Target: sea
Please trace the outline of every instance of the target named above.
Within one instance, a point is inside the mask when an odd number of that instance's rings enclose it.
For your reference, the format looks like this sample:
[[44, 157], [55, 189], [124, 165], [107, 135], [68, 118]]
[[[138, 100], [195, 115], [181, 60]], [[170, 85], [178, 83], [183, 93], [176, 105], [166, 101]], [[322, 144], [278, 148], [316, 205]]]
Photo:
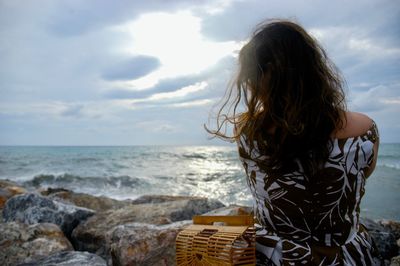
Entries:
[[[117, 199], [134, 199], [142, 195], [153, 194], [201, 196], [218, 199], [225, 204], [231, 204], [252, 205], [251, 195], [247, 187], [245, 173], [239, 160], [236, 147], [232, 146], [0, 146], [0, 179], [7, 179], [18, 182], [30, 188], [47, 187], [59, 187], [99, 196], [101, 195]], [[374, 219], [383, 219], [400, 220], [400, 143], [395, 144], [381, 144], [376, 169], [367, 181], [366, 190], [361, 207], [362, 216]]]

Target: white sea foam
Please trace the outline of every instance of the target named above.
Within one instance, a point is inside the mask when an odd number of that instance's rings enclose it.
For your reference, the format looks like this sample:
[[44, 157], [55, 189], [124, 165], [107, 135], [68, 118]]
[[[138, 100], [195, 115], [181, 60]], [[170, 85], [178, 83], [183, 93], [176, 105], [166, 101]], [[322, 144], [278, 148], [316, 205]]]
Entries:
[[[220, 199], [225, 204], [239, 204], [252, 205], [251, 195], [247, 187], [245, 173], [238, 159], [236, 147], [201, 146], [179, 147], [165, 146], [161, 147], [153, 146], [134, 146], [132, 147], [0, 147], [0, 179], [11, 179], [33, 187], [61, 187], [79, 192], [89, 193], [95, 195], [102, 195], [119, 199], [136, 198], [141, 195], [148, 194], [193, 195]], [[400, 145], [394, 146], [381, 145], [380, 155], [375, 173], [367, 182], [366, 194], [363, 201], [363, 208], [368, 210], [370, 216], [393, 218], [391, 213], [398, 213], [400, 220], [400, 210], [388, 206], [396, 206], [399, 200], [398, 191], [400, 184]]]

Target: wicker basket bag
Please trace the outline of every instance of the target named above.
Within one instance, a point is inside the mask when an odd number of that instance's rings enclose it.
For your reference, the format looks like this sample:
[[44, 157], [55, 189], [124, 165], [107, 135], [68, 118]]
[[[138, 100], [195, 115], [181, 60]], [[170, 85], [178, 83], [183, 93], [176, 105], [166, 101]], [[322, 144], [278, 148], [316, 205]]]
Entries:
[[[256, 261], [255, 254], [255, 239], [254, 222], [252, 216], [243, 215], [239, 216], [193, 216], [193, 225], [189, 226], [179, 233], [176, 239], [176, 260], [178, 266], [183, 265], [255, 265]], [[224, 225], [218, 225], [215, 223], [224, 223]]]

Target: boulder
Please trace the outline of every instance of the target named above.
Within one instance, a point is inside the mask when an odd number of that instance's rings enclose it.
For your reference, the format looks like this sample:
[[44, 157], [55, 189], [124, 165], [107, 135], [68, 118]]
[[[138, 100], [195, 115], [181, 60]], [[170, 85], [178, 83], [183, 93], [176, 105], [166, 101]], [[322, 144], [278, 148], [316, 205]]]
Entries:
[[204, 199], [206, 199], [202, 197], [182, 196], [181, 196], [161, 195], [143, 195], [132, 201], [133, 204], [138, 204], [153, 203], [153, 204], [157, 203], [161, 203], [173, 201], [186, 200]]
[[390, 266], [400, 266], [400, 256], [395, 256], [397, 257], [393, 257], [390, 262]]
[[51, 266], [55, 265], [62, 266], [107, 266], [106, 261], [97, 255], [86, 252], [72, 251], [62, 251], [64, 252], [59, 252], [43, 258], [27, 263], [20, 264], [17, 266], [38, 266], [36, 265], [45, 266]]
[[122, 201], [117, 200], [102, 196], [95, 196], [83, 193], [77, 193], [70, 190], [59, 188], [48, 188], [40, 192], [42, 195], [47, 196], [52, 199], [66, 203], [73, 204], [77, 206], [86, 208], [91, 209], [97, 211], [104, 211], [110, 209], [114, 209], [123, 207], [132, 203], [128, 200]]
[[57, 225], [48, 223], [43, 223], [31, 225], [15, 222], [5, 223], [0, 224], [0, 265], [15, 265], [19, 263], [29, 262], [36, 259], [61, 251], [69, 251], [73, 249], [71, 244]]
[[224, 207], [214, 210], [211, 211], [204, 214], [202, 215], [209, 216], [225, 216], [244, 215], [251, 215], [253, 210], [253, 208], [248, 206], [234, 205], [229, 205], [231, 206]]
[[126, 265], [141, 265], [145, 266], [162, 265], [175, 265], [175, 240], [178, 232], [192, 222], [188, 221], [185, 221], [183, 222], [177, 222], [172, 224], [160, 226], [136, 223], [122, 225], [115, 227], [107, 233], [106, 239], [107, 253], [110, 255], [108, 264], [125, 266]]
[[98, 213], [79, 225], [73, 232], [71, 240], [75, 248], [79, 250], [92, 252], [105, 257], [105, 236], [108, 231], [116, 226], [135, 222], [159, 225], [164, 224], [168, 224], [176, 221], [191, 220], [193, 215], [199, 215], [211, 210], [224, 206], [222, 203], [215, 201], [210, 201], [205, 198], [187, 198], [180, 200], [168, 201], [156, 204], [151, 203], [130, 205], [119, 209], [114, 209]]
[[4, 208], [4, 206], [7, 200], [15, 195], [20, 194], [27, 193], [27, 190], [16, 183], [8, 180], [0, 180], [0, 209]]
[[400, 239], [400, 222], [391, 220], [383, 219], [382, 220], [378, 220], [378, 223], [393, 233], [396, 239]]
[[57, 224], [68, 238], [71, 236], [72, 231], [78, 224], [94, 214], [94, 211], [89, 209], [77, 207], [72, 205], [61, 203], [33, 193], [26, 193], [28, 194], [18, 195], [13, 197], [8, 200], [3, 211], [3, 218], [5, 222], [17, 221], [29, 224], [42, 223], [44, 222]]
[[13, 186], [20, 187], [20, 184], [10, 180], [6, 179], [0, 179], [0, 188], [3, 188]]
[[144, 195], [132, 201], [133, 204], [158, 204], [162, 203], [167, 205], [165, 206], [174, 206], [174, 202], [180, 202], [176, 204], [178, 205], [182, 202], [184, 202], [184, 210], [180, 211], [173, 207], [171, 207], [177, 210], [171, 214], [173, 221], [187, 220], [192, 218], [193, 215], [197, 215], [205, 213], [209, 211], [224, 207], [226, 206], [218, 200], [201, 197], [181, 196], [157, 195]]
[[167, 215], [169, 219], [174, 222], [176, 221], [191, 220], [194, 215], [198, 215], [203, 214], [212, 210], [224, 207], [226, 206], [217, 200], [198, 197], [192, 197], [194, 198], [182, 199], [184, 200], [165, 202], [160, 204], [161, 208], [166, 208], [168, 214]]
[[14, 195], [7, 190], [8, 189], [1, 188], [0, 189], [0, 207], [1, 209], [4, 208], [5, 203], [8, 199], [12, 197]]
[[373, 239], [376, 245], [379, 252], [384, 260], [390, 260], [394, 256], [398, 255], [398, 248], [395, 237], [389, 230], [378, 223], [370, 219], [366, 218], [361, 218], [360, 223], [364, 225], [367, 229], [370, 235]]

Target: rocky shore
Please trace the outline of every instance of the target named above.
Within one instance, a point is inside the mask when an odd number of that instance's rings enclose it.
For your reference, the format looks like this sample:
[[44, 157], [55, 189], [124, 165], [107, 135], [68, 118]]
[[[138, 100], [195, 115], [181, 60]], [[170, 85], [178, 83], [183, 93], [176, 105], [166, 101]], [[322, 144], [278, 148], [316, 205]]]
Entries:
[[[104, 197], [98, 197], [59, 188], [37, 189], [27, 188], [9, 180], [0, 180], [0, 265], [96, 265], [175, 265], [175, 239], [178, 232], [191, 223], [192, 216], [201, 214], [214, 215], [233, 215], [250, 213], [251, 208], [244, 206], [225, 206], [218, 200], [196, 197], [155, 195], [143, 196], [135, 200], [127, 200], [121, 201]], [[400, 222], [384, 220], [374, 221], [364, 218], [362, 222], [370, 232], [386, 265], [400, 265], [399, 247], [400, 243]]]

